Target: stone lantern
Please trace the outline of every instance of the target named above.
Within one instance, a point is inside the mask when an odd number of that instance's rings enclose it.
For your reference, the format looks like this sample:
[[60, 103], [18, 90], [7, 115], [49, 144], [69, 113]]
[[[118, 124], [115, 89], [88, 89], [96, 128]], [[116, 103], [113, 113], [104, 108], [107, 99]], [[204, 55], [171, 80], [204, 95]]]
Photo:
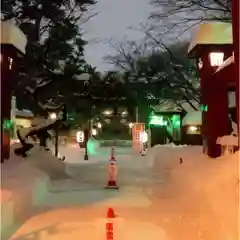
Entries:
[[188, 49], [188, 53], [191, 58], [195, 58], [198, 70], [200, 74], [201, 97], [202, 115], [202, 132], [203, 140], [206, 152], [210, 157], [217, 157], [221, 155], [221, 146], [215, 143], [218, 137], [230, 134], [231, 126], [228, 114], [228, 88], [226, 79], [221, 79], [221, 76], [214, 74], [219, 67], [227, 59], [232, 56], [233, 51], [232, 36], [232, 28], [231, 24], [219, 22], [215, 22], [213, 23], [204, 23], [200, 25]]
[[1, 125], [2, 129], [1, 133], [2, 143], [2, 149], [1, 162], [9, 158], [10, 148], [10, 141], [9, 139], [10, 131], [8, 126], [10, 126], [9, 122], [11, 121], [11, 108], [12, 90], [13, 84], [15, 84], [16, 69], [18, 62], [19, 57], [22, 57], [25, 53], [25, 49], [27, 44], [27, 40], [23, 32], [17, 27], [10, 22], [6, 21], [0, 21], [1, 35], [1, 58], [0, 56], [1, 63]]

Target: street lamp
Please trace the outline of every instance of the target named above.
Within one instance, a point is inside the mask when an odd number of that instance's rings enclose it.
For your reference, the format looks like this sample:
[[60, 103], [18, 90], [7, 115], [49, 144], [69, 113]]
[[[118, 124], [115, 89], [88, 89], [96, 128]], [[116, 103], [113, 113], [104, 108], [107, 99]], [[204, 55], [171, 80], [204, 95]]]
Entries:
[[57, 118], [57, 114], [54, 112], [49, 115], [52, 120], [55, 120]]
[[[88, 120], [87, 125], [88, 126], [85, 126], [84, 132], [85, 152], [84, 156], [84, 160], [88, 160], [88, 150], [87, 148], [89, 136], [89, 127], [90, 123]], [[76, 78], [78, 81], [84, 81], [84, 86], [88, 86], [90, 77], [91, 76], [87, 73], [82, 73], [84, 74], [77, 75]]]
[[[55, 129], [55, 156], [58, 157], [58, 126], [56, 122]], [[50, 119], [53, 121], [57, 119], [57, 114], [54, 112], [53, 112], [49, 114]]]

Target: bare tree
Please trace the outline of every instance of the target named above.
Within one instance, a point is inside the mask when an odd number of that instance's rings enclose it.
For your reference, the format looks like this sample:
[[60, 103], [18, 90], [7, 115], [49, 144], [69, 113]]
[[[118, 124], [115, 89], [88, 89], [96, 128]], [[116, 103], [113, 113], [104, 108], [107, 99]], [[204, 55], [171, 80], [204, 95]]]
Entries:
[[111, 40], [107, 42], [112, 49], [117, 53], [113, 55], [108, 55], [104, 57], [105, 62], [113, 65], [119, 70], [130, 71], [135, 72], [136, 70], [136, 60], [147, 55], [149, 53], [149, 49], [147, 44], [145, 42], [141, 42], [141, 41], [137, 42], [132, 40], [127, 40], [123, 42], [119, 42]]
[[125, 72], [125, 80], [126, 84], [130, 84], [131, 88], [136, 92], [139, 99], [140, 99], [140, 95], [145, 98], [146, 97], [151, 96], [151, 100], [160, 98], [173, 98], [177, 105], [181, 105], [181, 101], [187, 102], [192, 108], [196, 110], [196, 108], [192, 101], [199, 103], [199, 93], [198, 88], [199, 80], [196, 74], [196, 70], [193, 63], [188, 58], [185, 51], [187, 43], [179, 43], [175, 46], [169, 46], [160, 40], [157, 39], [148, 32], [146, 32], [146, 39], [141, 43], [131, 42], [115, 44], [111, 43], [117, 53], [114, 55], [105, 57], [109, 62]]
[[166, 35], [166, 33], [174, 38], [182, 35], [188, 30], [194, 26], [204, 21], [214, 21], [231, 22], [231, 0], [173, 0], [151, 0], [151, 4], [153, 5], [154, 9], [151, 13], [149, 18], [150, 22], [149, 30], [154, 30], [158, 32], [160, 36]]

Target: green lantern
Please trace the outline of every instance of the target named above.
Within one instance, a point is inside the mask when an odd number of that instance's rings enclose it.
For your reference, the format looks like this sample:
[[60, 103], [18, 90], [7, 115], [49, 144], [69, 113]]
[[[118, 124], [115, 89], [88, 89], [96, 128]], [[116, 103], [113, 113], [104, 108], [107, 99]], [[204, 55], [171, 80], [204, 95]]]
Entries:
[[4, 120], [3, 127], [4, 130], [8, 130], [12, 128], [12, 124], [13, 125], [11, 120]]

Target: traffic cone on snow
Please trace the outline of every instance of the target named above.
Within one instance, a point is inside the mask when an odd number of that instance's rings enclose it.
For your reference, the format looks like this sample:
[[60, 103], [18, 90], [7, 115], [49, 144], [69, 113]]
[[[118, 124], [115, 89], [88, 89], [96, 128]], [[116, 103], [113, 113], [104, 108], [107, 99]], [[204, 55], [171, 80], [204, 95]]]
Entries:
[[107, 218], [115, 218], [116, 216], [115, 217], [115, 213], [113, 209], [114, 208], [109, 207], [111, 208], [108, 208], [107, 214]]
[[111, 151], [110, 157], [109, 161], [114, 162], [116, 162], [115, 153], [115, 148], [113, 147], [112, 146]]
[[110, 163], [109, 166], [108, 173], [109, 171], [109, 177], [108, 182], [106, 188], [109, 189], [119, 189], [119, 188], [116, 181], [117, 172], [116, 165], [114, 163]]

